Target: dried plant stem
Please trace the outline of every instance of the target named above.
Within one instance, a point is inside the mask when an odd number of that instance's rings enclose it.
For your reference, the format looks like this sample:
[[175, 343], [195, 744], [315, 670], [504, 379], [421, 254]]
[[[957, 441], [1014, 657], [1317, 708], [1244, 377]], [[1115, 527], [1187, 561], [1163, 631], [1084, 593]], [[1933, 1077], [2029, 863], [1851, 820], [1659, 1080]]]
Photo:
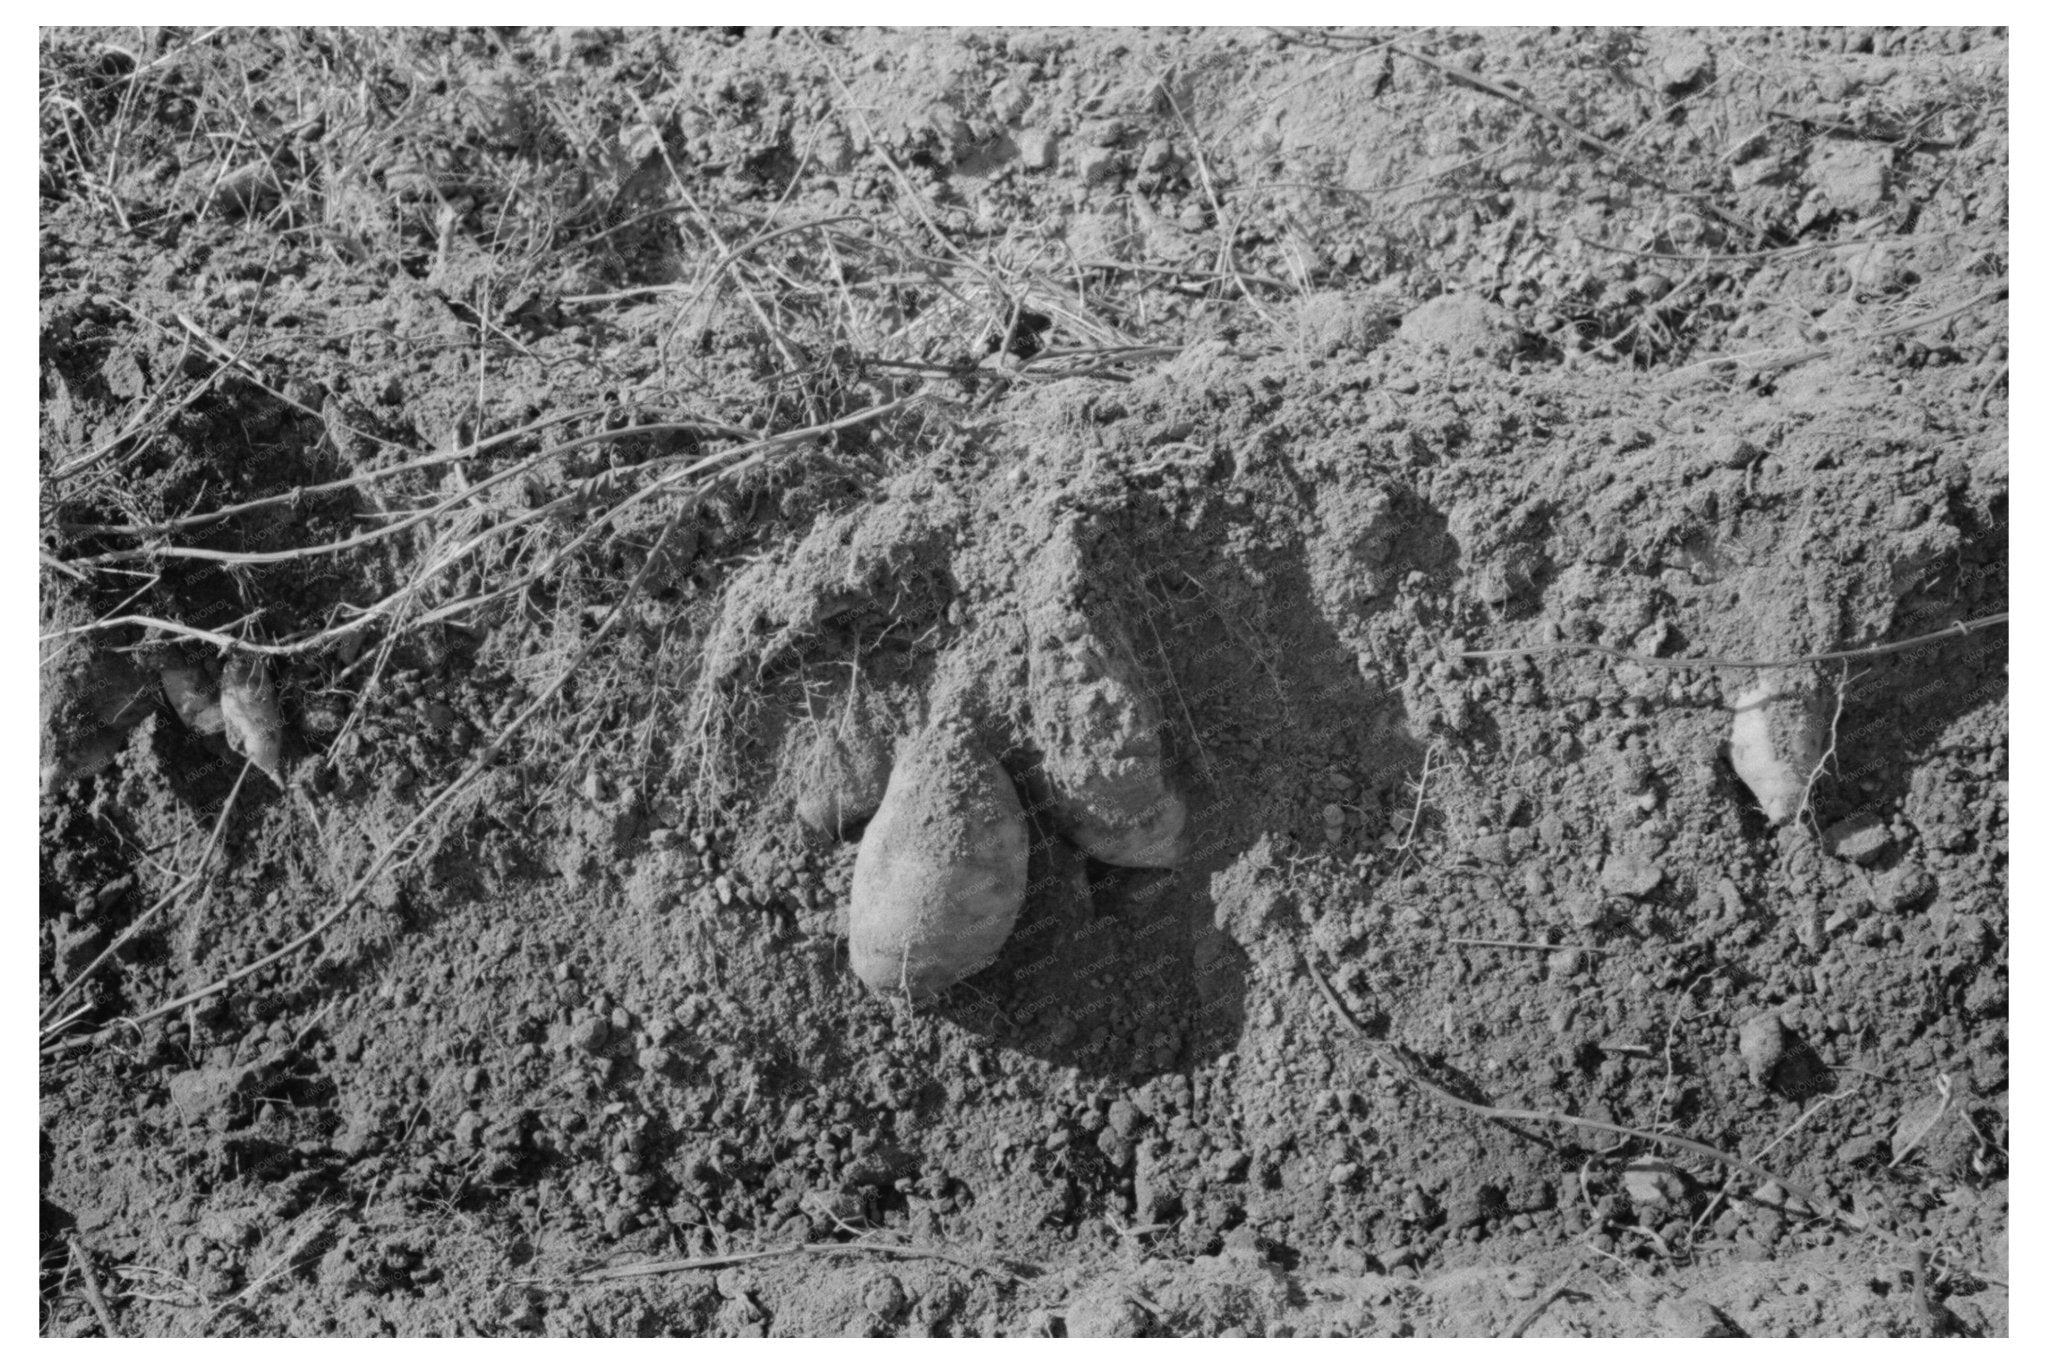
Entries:
[[1980, 630], [2009, 623], [2010, 612], [2001, 612], [1957, 623], [1945, 629], [1886, 644], [1779, 659], [1749, 659], [1718, 657], [1673, 659], [1633, 653], [1608, 646], [1574, 642], [1480, 650], [1465, 650], [1458, 656], [1465, 661], [1484, 661], [1555, 654], [1596, 654], [1652, 668], [1676, 669], [1701, 668], [1756, 669], [1793, 667], [1882, 656], [1911, 650], [1931, 643], [1963, 637]]
[[1465, 1100], [1436, 1084], [1421, 1073], [1419, 1062], [1403, 1045], [1372, 1037], [1354, 1019], [1306, 952], [1300, 958], [1331, 1008], [1346, 1026], [1369, 1045], [1394, 1059], [1409, 1081], [1439, 1102], [1492, 1121], [1562, 1125], [1675, 1148], [1778, 1185], [1806, 1201], [1812, 1208], [1849, 1230], [1871, 1233], [1889, 1241], [1898, 1239], [1862, 1217], [1847, 1210], [1813, 1190], [1744, 1159], [1689, 1139], [1547, 1110], [1501, 1108]]
[[89, 1304], [100, 1322], [105, 1336], [111, 1340], [122, 1337], [102, 1290], [91, 1257], [76, 1234], [72, 1233], [67, 1238], [73, 1264], [77, 1268]]
[[[770, 436], [695, 461], [669, 473], [624, 498], [603, 515], [607, 522], [636, 505], [710, 470], [720, 480], [756, 468], [774, 451], [895, 414], [925, 397], [923, 389], [895, 400], [865, 409], [839, 419]], [[361, 631], [378, 617], [389, 614], [417, 595], [421, 584], [416, 580], [347, 621], [285, 643], [261, 643], [148, 615], [119, 614], [44, 635], [43, 640], [129, 626], [153, 629], [169, 635], [270, 656], [288, 656], [309, 652]], [[589, 497], [619, 477], [607, 472], [539, 508], [480, 533], [485, 536], [496, 536]], [[476, 599], [438, 609], [417, 623], [438, 619], [506, 594], [501, 588]], [[581, 445], [629, 433], [624, 430], [584, 439], [543, 453], [559, 454]], [[449, 508], [469, 498], [497, 476], [446, 500], [438, 510]], [[669, 460], [655, 460], [629, 471], [636, 474], [665, 467]], [[598, 527], [590, 527], [572, 541], [572, 546], [588, 539]], [[417, 515], [404, 524], [418, 524], [428, 518]], [[531, 459], [508, 473], [531, 466]]]
[[587, 1285], [678, 1273], [715, 1269], [793, 1255], [873, 1254], [903, 1259], [937, 1260], [972, 1272], [1021, 1283], [1022, 1276], [1012, 1271], [935, 1250], [875, 1241], [855, 1241], [846, 1243], [802, 1243], [762, 1250], [613, 1266], [555, 1278], [526, 1278], [510, 1281], [516, 1286], [538, 1286], [558, 1284]]
[[313, 942], [351, 911], [414, 835], [450, 804], [494, 762], [510, 740], [552, 701], [625, 614], [626, 607], [653, 565], [659, 561], [659, 552], [686, 508], [678, 508], [667, 521], [654, 549], [600, 625], [546, 689], [485, 746], [476, 758], [389, 840], [332, 911], [287, 944], [249, 964], [127, 1021], [136, 1025], [173, 1012], [226, 990], [229, 986], [291, 956]]

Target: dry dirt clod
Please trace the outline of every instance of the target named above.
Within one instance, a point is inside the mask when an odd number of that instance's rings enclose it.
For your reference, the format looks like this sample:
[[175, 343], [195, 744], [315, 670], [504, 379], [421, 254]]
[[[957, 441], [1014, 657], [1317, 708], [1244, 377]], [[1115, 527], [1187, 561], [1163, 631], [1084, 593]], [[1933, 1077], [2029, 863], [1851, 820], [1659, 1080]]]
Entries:
[[1752, 1084], [1767, 1085], [1789, 1050], [1791, 1038], [1781, 1018], [1775, 1013], [1762, 1013], [1751, 1018], [1742, 1025], [1738, 1035], [1738, 1047]]
[[[821, 727], [797, 759], [796, 772], [800, 785], [796, 806], [797, 820], [813, 831], [837, 839], [847, 838], [873, 817], [882, 802], [888, 785], [892, 755], [891, 738], [870, 723], [828, 724]], [[866, 719], [858, 713], [852, 719]]]
[[1737, 775], [1750, 790], [1773, 825], [1781, 825], [1795, 818], [1805, 803], [1808, 787], [1826, 749], [1827, 715], [1817, 677], [1809, 670], [1779, 670], [1761, 675], [1756, 684], [1737, 698], [1730, 740], [1730, 761]]
[[47, 793], [105, 769], [122, 750], [128, 733], [153, 709], [153, 690], [147, 678], [120, 652], [94, 650], [76, 639], [45, 644], [40, 683], [42, 722], [40, 775], [42, 792]]
[[220, 706], [225, 732], [231, 746], [283, 786], [283, 727], [274, 684], [267, 662], [259, 656], [236, 656], [224, 669]]
[[1009, 776], [959, 722], [940, 722], [903, 745], [880, 807], [864, 832], [853, 874], [849, 920], [851, 963], [860, 979], [879, 993], [902, 991], [914, 1000], [936, 994], [988, 964], [1002, 947], [1022, 907], [1027, 881], [1028, 832], [1022, 808]]
[[1030, 696], [1034, 737], [1043, 753], [1045, 771], [1064, 814], [1070, 838], [1089, 856], [1116, 866], [1169, 868], [1184, 857], [1185, 802], [1167, 783], [1161, 711], [1143, 682], [1137, 657], [1120, 623], [1105, 608], [1114, 597], [1087, 559], [1080, 528], [1071, 522], [1062, 526], [1032, 570], [1026, 619], [1031, 641]]

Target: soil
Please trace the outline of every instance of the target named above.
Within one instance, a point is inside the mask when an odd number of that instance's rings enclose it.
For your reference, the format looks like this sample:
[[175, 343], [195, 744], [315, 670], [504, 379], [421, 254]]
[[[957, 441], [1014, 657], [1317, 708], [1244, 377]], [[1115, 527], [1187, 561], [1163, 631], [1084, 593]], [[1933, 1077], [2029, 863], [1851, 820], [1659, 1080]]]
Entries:
[[[46, 1335], [2003, 1335], [2008, 1328], [2007, 41], [2004, 30], [530, 30], [366, 32], [44, 31], [41, 41], [41, 1322]], [[993, 962], [931, 1000], [867, 988], [847, 961], [852, 868], [904, 741], [952, 725], [1015, 784], [1031, 833], [1023, 911]], [[1793, 817], [1774, 823], [1728, 761], [1735, 703], [1766, 677], [1819, 706], [1827, 751]], [[958, 815], [930, 790], [905, 797], [935, 828]]]

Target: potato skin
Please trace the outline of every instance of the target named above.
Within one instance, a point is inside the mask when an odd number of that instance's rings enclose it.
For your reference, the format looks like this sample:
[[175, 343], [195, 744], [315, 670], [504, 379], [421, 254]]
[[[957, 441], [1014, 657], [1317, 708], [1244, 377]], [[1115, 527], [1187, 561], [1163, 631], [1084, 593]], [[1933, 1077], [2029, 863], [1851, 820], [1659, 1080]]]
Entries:
[[1029, 838], [1023, 810], [1011, 780], [994, 758], [958, 725], [938, 725], [911, 739], [900, 749], [881, 804], [862, 835], [853, 875], [849, 919], [851, 967], [872, 990], [923, 999], [947, 988], [994, 960], [1015, 924], [1026, 894]]
[[1733, 769], [1758, 802], [1774, 827], [1794, 819], [1804, 807], [1808, 785], [1825, 752], [1827, 736], [1825, 710], [1816, 678], [1809, 672], [1789, 670], [1761, 674], [1755, 684], [1736, 699], [1728, 752]]

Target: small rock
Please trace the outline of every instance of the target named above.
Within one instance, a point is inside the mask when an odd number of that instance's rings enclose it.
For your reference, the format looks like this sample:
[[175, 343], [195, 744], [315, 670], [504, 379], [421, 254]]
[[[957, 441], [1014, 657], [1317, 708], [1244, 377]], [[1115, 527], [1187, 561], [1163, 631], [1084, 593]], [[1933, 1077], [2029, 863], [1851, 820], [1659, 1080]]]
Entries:
[[843, 134], [831, 133], [821, 139], [817, 145], [816, 156], [819, 166], [828, 174], [839, 175], [851, 170], [855, 163], [855, 152], [850, 140]]
[[1742, 1024], [1738, 1036], [1738, 1048], [1747, 1068], [1748, 1076], [1753, 1084], [1767, 1087], [1773, 1074], [1790, 1049], [1791, 1037], [1780, 1016], [1773, 1011], [1754, 1016]]
[[1936, 879], [1923, 868], [1912, 865], [1902, 865], [1876, 878], [1872, 902], [1881, 910], [1895, 912], [1915, 907], [1931, 897], [1937, 888]]
[[1361, 1166], [1354, 1162], [1340, 1162], [1331, 1168], [1327, 1176], [1328, 1185], [1334, 1189], [1346, 1189], [1355, 1184], [1361, 1172]]
[[1643, 898], [1653, 893], [1662, 882], [1665, 874], [1661, 866], [1653, 861], [1636, 854], [1623, 854], [1607, 857], [1601, 871], [1601, 884], [1609, 893], [1634, 898]]
[[1655, 1309], [1656, 1320], [1666, 1336], [1674, 1338], [1733, 1338], [1742, 1335], [1719, 1309], [1700, 1299], [1688, 1296], [1661, 1300]]
[[1813, 183], [1831, 205], [1846, 212], [1864, 214], [1875, 212], [1885, 204], [1889, 187], [1889, 153], [1877, 146], [1824, 144], [1809, 169]]
[[1656, 1159], [1641, 1159], [1631, 1163], [1623, 1172], [1623, 1186], [1632, 1203], [1638, 1206], [1681, 1203], [1687, 1194], [1684, 1175], [1670, 1162]]
[[1147, 1142], [1139, 1147], [1134, 1174], [1135, 1216], [1141, 1224], [1156, 1224], [1171, 1221], [1181, 1211], [1181, 1201], [1175, 1191], [1166, 1157], [1169, 1148], [1159, 1142]]
[[1072, 1303], [1066, 1313], [1067, 1334], [1071, 1338], [1136, 1338], [1143, 1334], [1146, 1322], [1139, 1309], [1120, 1291], [1113, 1289], [1097, 1289]]
[[1086, 149], [1077, 157], [1076, 172], [1086, 185], [1097, 185], [1113, 181], [1121, 172], [1122, 162], [1121, 154], [1112, 148], [1099, 146]]
[[1480, 862], [1492, 865], [1503, 865], [1509, 861], [1511, 853], [1509, 836], [1505, 833], [1494, 833], [1476, 837], [1470, 847], [1471, 855]]
[[1213, 1179], [1227, 1183], [1242, 1180], [1248, 1172], [1250, 1161], [1248, 1153], [1238, 1149], [1226, 1149], [1215, 1154], [1210, 1160], [1210, 1174]]
[[1668, 51], [1661, 64], [1662, 88], [1666, 96], [1679, 96], [1695, 90], [1713, 74], [1714, 64], [1711, 51], [1704, 42], [1694, 39], [1681, 42]]
[[1866, 1135], [1851, 1138], [1843, 1142], [1836, 1152], [1837, 1159], [1844, 1164], [1853, 1164], [1879, 1156], [1884, 1151], [1884, 1142], [1875, 1136]]
[[1050, 171], [1058, 164], [1058, 139], [1050, 132], [1040, 129], [1025, 129], [1018, 134], [1016, 139], [1021, 163], [1027, 171]]
[[1107, 1125], [1122, 1140], [1129, 1141], [1137, 1131], [1143, 1120], [1143, 1116], [1135, 1105], [1126, 1100], [1120, 1099], [1110, 1105], [1107, 1115]]
[[1598, 928], [1606, 920], [1607, 912], [1602, 897], [1591, 893], [1581, 893], [1571, 897], [1566, 904], [1566, 912], [1572, 923], [1580, 929], [1590, 931]]
[[205, 1120], [235, 1095], [252, 1086], [256, 1078], [256, 1067], [242, 1066], [185, 1071], [173, 1076], [169, 1083], [169, 1100], [184, 1122], [193, 1123]]
[[588, 1054], [595, 1054], [601, 1050], [609, 1036], [611, 1030], [608, 1020], [600, 1016], [593, 1015], [580, 1020], [571, 1029], [569, 1040], [575, 1048]]
[[465, 1111], [455, 1122], [453, 1130], [454, 1139], [459, 1148], [473, 1149], [480, 1145], [481, 1137], [486, 1125], [485, 1121], [481, 1114], [473, 1111]]
[[882, 1274], [870, 1282], [864, 1296], [864, 1305], [869, 1312], [886, 1320], [901, 1312], [908, 1301], [901, 1282], [894, 1275]]
[[1867, 815], [1858, 815], [1841, 821], [1831, 826], [1823, 835], [1823, 846], [1833, 855], [1867, 867], [1878, 860], [1891, 845], [1891, 833], [1882, 823]]
[[1474, 294], [1447, 294], [1417, 306], [1402, 317], [1399, 336], [1427, 350], [1442, 350], [1456, 357], [1473, 356], [1504, 366], [1520, 346], [1520, 333], [1512, 314], [1504, 308]]

